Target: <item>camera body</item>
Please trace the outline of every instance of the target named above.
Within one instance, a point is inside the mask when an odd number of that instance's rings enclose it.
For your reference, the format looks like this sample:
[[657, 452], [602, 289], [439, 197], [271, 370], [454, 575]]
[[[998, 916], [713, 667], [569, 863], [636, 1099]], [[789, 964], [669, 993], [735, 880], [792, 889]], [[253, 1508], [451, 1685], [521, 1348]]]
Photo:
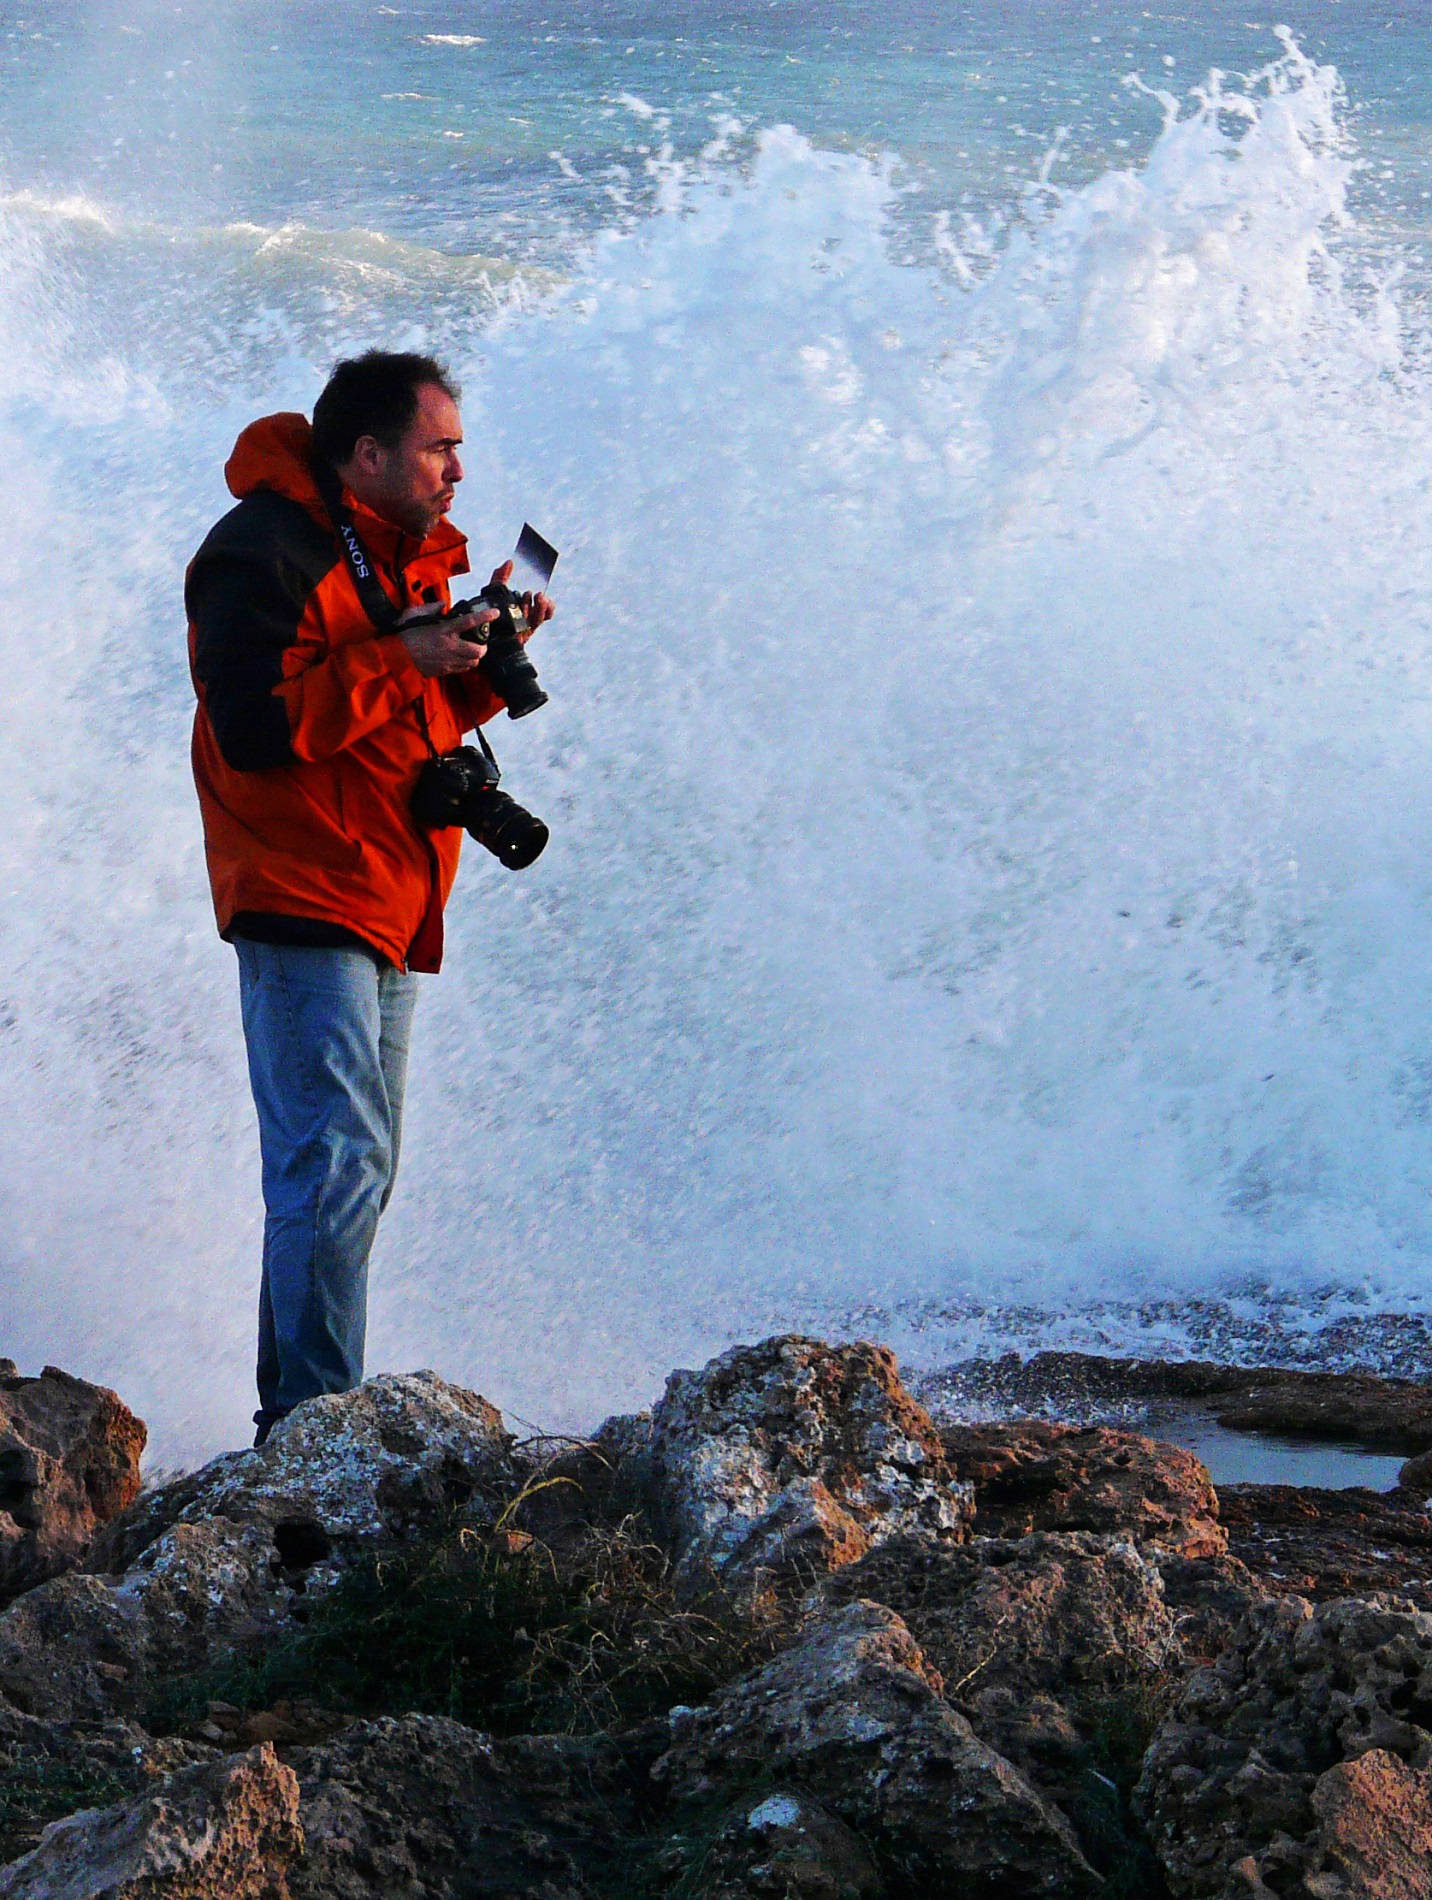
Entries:
[[550, 838], [548, 827], [498, 788], [501, 774], [488, 748], [462, 746], [425, 762], [412, 795], [411, 808], [415, 821], [428, 830], [460, 826], [511, 870], [527, 868], [541, 853]]
[[495, 609], [499, 618], [474, 632], [473, 638], [486, 642], [486, 653], [477, 670], [505, 703], [509, 718], [520, 719], [548, 702], [549, 697], [541, 687], [535, 667], [526, 654], [521, 636], [529, 631], [523, 596], [501, 583], [493, 581], [476, 597], [456, 603], [450, 611], [453, 615]]

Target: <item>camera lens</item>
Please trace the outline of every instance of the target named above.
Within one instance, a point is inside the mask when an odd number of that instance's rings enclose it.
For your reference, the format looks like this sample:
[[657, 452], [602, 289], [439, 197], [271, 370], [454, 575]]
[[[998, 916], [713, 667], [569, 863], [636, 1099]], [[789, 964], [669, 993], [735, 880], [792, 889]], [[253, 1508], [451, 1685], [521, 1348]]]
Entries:
[[541, 688], [535, 667], [527, 656], [518, 631], [519, 618], [523, 632], [527, 626], [520, 597], [501, 583], [492, 583], [478, 597], [481, 604], [498, 609], [499, 618], [488, 626], [484, 635], [487, 651], [478, 669], [505, 704], [510, 719], [522, 718], [548, 702], [548, 695]]
[[504, 700], [510, 719], [520, 719], [548, 702], [548, 696], [540, 686], [536, 670], [515, 635], [497, 634], [489, 639], [487, 652], [479, 668], [494, 690]]
[[545, 823], [521, 807], [508, 794], [496, 789], [487, 789], [468, 800], [464, 819], [469, 835], [495, 855], [506, 868], [520, 870], [532, 864], [548, 843], [550, 832]]

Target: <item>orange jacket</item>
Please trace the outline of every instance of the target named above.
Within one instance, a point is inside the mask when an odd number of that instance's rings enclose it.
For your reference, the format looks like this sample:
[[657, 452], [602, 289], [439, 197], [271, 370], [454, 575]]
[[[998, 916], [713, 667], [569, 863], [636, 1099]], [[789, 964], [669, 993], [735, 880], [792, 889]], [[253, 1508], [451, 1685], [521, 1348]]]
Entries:
[[[458, 828], [420, 832], [408, 813], [414, 783], [431, 747], [443, 753], [459, 743], [464, 730], [493, 716], [503, 704], [476, 673], [425, 679], [397, 634], [378, 634], [364, 612], [310, 470], [310, 424], [300, 415], [280, 413], [245, 428], [225, 469], [238, 505], [213, 528], [191, 564], [186, 583], [191, 669], [198, 701], [192, 751], [217, 921], [223, 935], [238, 912], [279, 914], [351, 930], [397, 966], [436, 971], [442, 959], [442, 910], [453, 883], [463, 834]], [[444, 521], [420, 544], [344, 495], [385, 590], [400, 607], [435, 598], [450, 605], [449, 578], [468, 571], [464, 537]]]

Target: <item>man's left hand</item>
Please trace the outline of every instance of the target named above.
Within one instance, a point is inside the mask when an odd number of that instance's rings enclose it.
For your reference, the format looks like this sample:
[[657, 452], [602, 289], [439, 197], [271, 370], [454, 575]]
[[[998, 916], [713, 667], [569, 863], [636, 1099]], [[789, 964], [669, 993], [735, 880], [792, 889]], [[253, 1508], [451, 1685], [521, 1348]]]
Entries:
[[[528, 624], [527, 631], [518, 636], [524, 646], [535, 631], [552, 618], [555, 612], [554, 604], [544, 592], [520, 596]], [[510, 580], [514, 563], [510, 559], [493, 572], [490, 584], [506, 586]]]

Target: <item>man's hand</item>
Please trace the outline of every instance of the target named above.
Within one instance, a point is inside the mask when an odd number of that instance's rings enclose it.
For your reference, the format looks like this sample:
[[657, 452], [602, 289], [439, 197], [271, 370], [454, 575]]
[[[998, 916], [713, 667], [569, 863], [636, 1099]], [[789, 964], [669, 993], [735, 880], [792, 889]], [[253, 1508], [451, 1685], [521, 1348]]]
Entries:
[[[527, 620], [527, 630], [517, 635], [524, 646], [538, 628], [553, 617], [555, 609], [549, 597], [540, 592], [521, 596], [525, 616]], [[490, 584], [506, 586], [510, 580], [514, 563], [510, 559], [493, 572]]]
[[419, 607], [405, 614], [395, 629], [402, 639], [415, 666], [425, 677], [437, 677], [469, 671], [481, 662], [486, 652], [486, 644], [464, 637], [498, 618], [494, 609], [484, 609], [456, 617], [434, 618], [431, 608]]

